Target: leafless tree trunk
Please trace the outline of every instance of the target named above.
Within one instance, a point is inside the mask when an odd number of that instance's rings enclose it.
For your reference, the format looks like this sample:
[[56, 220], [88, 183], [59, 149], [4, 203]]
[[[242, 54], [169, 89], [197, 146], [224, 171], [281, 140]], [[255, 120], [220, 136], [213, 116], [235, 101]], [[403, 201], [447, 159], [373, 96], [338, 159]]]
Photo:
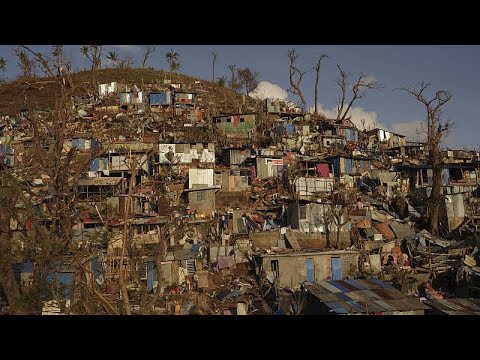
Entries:
[[315, 72], [316, 72], [315, 84], [314, 103], [314, 115], [317, 116], [318, 114], [318, 88], [320, 75], [320, 71], [321, 63], [324, 58], [328, 58], [328, 55], [324, 54], [321, 54], [319, 58], [317, 63], [314, 67]]
[[433, 236], [438, 236], [439, 232], [439, 218], [440, 212], [441, 190], [442, 186], [441, 182], [441, 178], [443, 166], [443, 161], [441, 153], [441, 144], [444, 138], [450, 131], [453, 125], [452, 120], [443, 120], [443, 106], [452, 99], [452, 95], [445, 90], [440, 90], [435, 92], [435, 96], [428, 98], [425, 92], [430, 87], [430, 83], [421, 82], [418, 88], [402, 88], [402, 90], [415, 97], [418, 101], [424, 105], [427, 113], [427, 136], [428, 156], [429, 162], [432, 167], [433, 177], [432, 191], [429, 200], [430, 213], [429, 220], [429, 228]]
[[[339, 76], [337, 79], [337, 84], [341, 91], [340, 99], [337, 103], [337, 115], [336, 120], [342, 120], [346, 119], [354, 103], [365, 96], [368, 90], [379, 90], [384, 87], [374, 79], [370, 78], [361, 72], [354, 84], [350, 84], [349, 76], [338, 64]], [[347, 100], [347, 93], [350, 86], [352, 92], [350, 100], [345, 108]]]
[[[61, 48], [54, 48], [54, 60], [23, 45], [20, 47], [32, 54], [42, 70], [56, 86], [54, 98], [55, 106], [48, 118], [28, 117], [33, 130], [35, 150], [32, 159], [34, 166], [18, 166], [16, 171], [22, 173], [22, 178], [32, 176], [32, 170], [48, 175], [51, 179], [50, 188], [51, 199], [44, 215], [45, 219], [38, 219], [38, 215], [33, 209], [31, 188], [15, 177], [10, 176], [11, 187], [16, 189], [24, 206], [21, 211], [31, 220], [36, 231], [36, 238], [30, 249], [35, 255], [35, 279], [42, 282], [46, 280], [47, 275], [56, 270], [53, 265], [69, 251], [72, 236], [71, 231], [76, 211], [76, 195], [74, 190], [82, 172], [90, 161], [91, 157], [79, 157], [75, 149], [64, 152], [64, 142], [69, 130], [67, 125], [73, 123], [74, 116], [71, 102], [72, 96], [78, 86], [73, 83], [70, 66], [63, 60]], [[31, 197], [25, 196], [24, 192]]]
[[231, 74], [229, 82], [229, 85], [232, 90], [237, 92], [238, 91], [240, 86], [241, 86], [238, 81], [236, 75], [236, 65], [229, 65], [228, 67], [230, 71]]
[[340, 234], [343, 227], [349, 222], [351, 213], [354, 207], [356, 190], [347, 188], [341, 187], [338, 191], [334, 192], [331, 197], [331, 205], [328, 210], [330, 213], [331, 218], [335, 221], [337, 233], [336, 234], [336, 243], [335, 247], [338, 248], [340, 241]]
[[14, 277], [13, 266], [15, 261], [12, 255], [11, 232], [10, 227], [10, 223], [17, 200], [17, 196], [11, 187], [0, 187], [0, 201], [3, 206], [3, 210], [0, 213], [0, 252], [1, 256], [0, 261], [0, 285], [5, 295], [12, 314], [20, 313], [21, 309], [19, 309], [17, 302], [20, 292], [19, 287]]
[[215, 64], [217, 59], [218, 53], [214, 50], [211, 52], [212, 56], [212, 82], [215, 82]]
[[151, 56], [156, 50], [156, 46], [154, 45], [146, 45], [146, 46], [144, 50], [143, 55], [142, 68], [145, 68], [146, 63]]
[[307, 104], [305, 98], [301, 89], [301, 83], [304, 76], [306, 72], [299, 69], [297, 65], [298, 55], [295, 49], [290, 49], [288, 53], [288, 57], [290, 62], [289, 67], [290, 92], [295, 95], [299, 96], [303, 107]]

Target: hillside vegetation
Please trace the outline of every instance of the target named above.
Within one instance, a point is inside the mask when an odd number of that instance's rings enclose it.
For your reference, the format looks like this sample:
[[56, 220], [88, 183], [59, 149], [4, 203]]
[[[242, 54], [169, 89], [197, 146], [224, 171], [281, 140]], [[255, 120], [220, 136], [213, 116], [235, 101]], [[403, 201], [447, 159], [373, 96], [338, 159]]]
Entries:
[[[73, 74], [73, 83], [79, 86], [76, 91], [78, 95], [96, 92], [98, 84], [115, 81], [122, 84], [131, 85], [136, 85], [141, 88], [144, 84], [156, 82], [163, 84], [164, 79], [182, 83], [188, 88], [193, 88], [201, 94], [205, 106], [218, 107], [226, 111], [237, 112], [245, 100], [244, 110], [254, 109], [258, 102], [251, 98], [235, 92], [210, 81], [200, 79], [185, 75], [147, 68], [135, 69], [127, 69], [110, 68], [93, 71], [84, 71]], [[0, 115], [13, 115], [26, 107], [26, 101], [36, 109], [47, 110], [54, 108], [55, 96], [58, 86], [48, 78], [20, 78], [11, 82], [0, 84]]]

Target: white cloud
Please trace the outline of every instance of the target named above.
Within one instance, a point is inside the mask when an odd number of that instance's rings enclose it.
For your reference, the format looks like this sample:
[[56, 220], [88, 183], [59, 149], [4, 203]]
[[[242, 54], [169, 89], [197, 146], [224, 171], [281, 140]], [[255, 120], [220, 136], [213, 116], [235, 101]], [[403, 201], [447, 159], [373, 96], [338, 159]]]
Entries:
[[278, 85], [267, 81], [261, 81], [258, 85], [256, 89], [250, 93], [251, 98], [262, 99], [271, 98], [275, 99], [278, 98], [281, 100], [286, 100], [288, 96], [287, 91]]
[[425, 135], [424, 126], [422, 121], [415, 120], [411, 121], [393, 124], [390, 126], [391, 131], [399, 134], [407, 136], [407, 141], [421, 141], [425, 140]]
[[[348, 115], [351, 116], [351, 119], [355, 126], [361, 130], [366, 129], [366, 130], [371, 129], [378, 127], [378, 128], [387, 129], [387, 126], [378, 120], [378, 114], [373, 111], [368, 111], [360, 107], [352, 107]], [[323, 104], [320, 104], [318, 109], [320, 113], [324, 114], [327, 118], [336, 118], [337, 112], [336, 106], [330, 109], [323, 108]], [[364, 120], [364, 125], [362, 125], [362, 120]]]
[[141, 47], [137, 45], [111, 45], [113, 48], [121, 50], [128, 53], [134, 54], [140, 51], [141, 49]]
[[376, 78], [374, 76], [368, 75], [369, 76], [365, 76], [362, 82], [363, 83], [365, 84], [371, 82], [378, 82]]
[[[392, 124], [390, 126], [383, 123], [378, 119], [378, 114], [374, 111], [368, 111], [360, 107], [353, 107], [350, 112], [351, 119], [355, 126], [360, 130], [378, 128], [393, 132], [401, 135], [405, 135], [408, 141], [420, 141], [424, 140], [424, 129], [422, 121], [415, 120]], [[318, 111], [329, 118], [336, 118], [337, 112], [336, 107], [329, 109], [323, 107], [320, 103]], [[364, 126], [363, 128], [362, 121], [364, 118]], [[313, 107], [309, 111], [313, 113]]]

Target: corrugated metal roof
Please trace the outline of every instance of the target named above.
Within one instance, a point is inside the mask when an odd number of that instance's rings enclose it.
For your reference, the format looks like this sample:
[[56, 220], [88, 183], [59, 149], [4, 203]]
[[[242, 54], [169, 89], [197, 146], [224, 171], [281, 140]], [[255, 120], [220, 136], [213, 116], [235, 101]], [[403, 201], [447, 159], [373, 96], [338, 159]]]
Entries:
[[442, 299], [438, 300], [428, 300], [424, 303], [447, 314], [452, 315], [460, 315], [464, 314], [473, 315], [480, 315], [480, 300], [476, 299]]
[[[368, 313], [423, 310], [430, 308], [415, 297], [404, 294], [390, 285], [377, 279], [356, 279], [354, 280], [344, 280], [313, 282], [306, 284], [307, 290], [337, 314]], [[478, 305], [480, 311], [480, 301]]]
[[365, 287], [359, 283], [358, 282], [357, 280], [352, 279], [350, 280], [346, 280], [344, 281], [353, 286], [355, 286], [356, 289], [359, 290], [365, 289]]

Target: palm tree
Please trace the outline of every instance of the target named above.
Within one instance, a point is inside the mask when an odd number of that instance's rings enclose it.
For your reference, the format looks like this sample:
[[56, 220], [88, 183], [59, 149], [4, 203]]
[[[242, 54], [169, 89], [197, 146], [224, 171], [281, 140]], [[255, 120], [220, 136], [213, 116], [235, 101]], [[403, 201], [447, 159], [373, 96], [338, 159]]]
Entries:
[[2, 81], [5, 81], [5, 73], [7, 61], [5, 58], [1, 57], [0, 58], [0, 70], [1, 70], [3, 75], [2, 76]]
[[117, 65], [119, 58], [118, 59], [118, 54], [116, 52], [112, 51], [110, 51], [107, 56], [107, 59], [111, 60], [113, 63], [113, 64]]
[[181, 65], [179, 59], [179, 54], [172, 49], [170, 51], [166, 53], [166, 57], [167, 63], [168, 63], [170, 68], [170, 72], [173, 72], [179, 69], [180, 69]]
[[220, 76], [222, 77], [217, 78], [218, 85], [221, 87], [225, 87], [225, 86], [227, 82], [227, 78], [224, 76]]

